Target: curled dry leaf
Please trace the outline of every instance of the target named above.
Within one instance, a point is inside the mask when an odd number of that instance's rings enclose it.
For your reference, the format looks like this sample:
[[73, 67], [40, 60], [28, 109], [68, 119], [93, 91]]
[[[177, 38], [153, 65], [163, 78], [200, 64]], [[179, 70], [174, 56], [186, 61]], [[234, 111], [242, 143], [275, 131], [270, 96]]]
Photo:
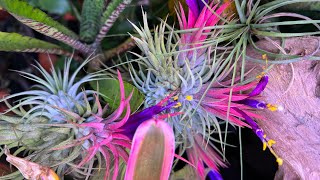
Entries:
[[26, 179], [35, 180], [59, 180], [59, 178], [57, 174], [52, 170], [49, 168], [27, 160], [11, 155], [8, 148], [6, 146], [4, 152], [7, 157], [6, 160], [17, 168]]

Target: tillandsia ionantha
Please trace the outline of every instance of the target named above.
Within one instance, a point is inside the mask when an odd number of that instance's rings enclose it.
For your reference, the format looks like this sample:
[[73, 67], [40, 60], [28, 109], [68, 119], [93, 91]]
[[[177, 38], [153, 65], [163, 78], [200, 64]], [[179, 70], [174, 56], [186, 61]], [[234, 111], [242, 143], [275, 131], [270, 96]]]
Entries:
[[[14, 156], [22, 151], [27, 153], [26, 159], [32, 162], [51, 168], [62, 178], [69, 173], [73, 178], [80, 179], [91, 177], [97, 169], [105, 169], [104, 179], [116, 179], [124, 169], [120, 168], [128, 161], [128, 151], [131, 147], [132, 138], [135, 131], [140, 124], [174, 105], [171, 101], [166, 106], [167, 100], [130, 116], [130, 100], [132, 93], [127, 97], [125, 97], [124, 85], [119, 71], [118, 75], [120, 90], [120, 106], [110, 115], [106, 114], [107, 105], [103, 108], [99, 99], [99, 92], [91, 90], [80, 90], [86, 82], [99, 80], [106, 78], [106, 74], [100, 73], [90, 73], [79, 79], [77, 75], [80, 71], [89, 61], [88, 59], [76, 69], [73, 74], [70, 74], [71, 59], [65, 62], [63, 73], [53, 68], [50, 74], [40, 66], [36, 67], [42, 76], [41, 78], [29, 73], [23, 72], [19, 72], [25, 77], [37, 83], [35, 89], [11, 95], [1, 100], [2, 101], [17, 97], [22, 97], [17, 104], [9, 105], [8, 111], [15, 114], [0, 114], [0, 145], [5, 145], [10, 149], [15, 148]], [[1, 179], [18, 179], [22, 178], [19, 172], [14, 173], [1, 177]], [[3, 155], [3, 150], [0, 155]]]
[[[265, 118], [255, 113], [254, 108], [276, 110], [277, 106], [264, 103], [255, 98], [266, 88], [268, 76], [259, 76], [260, 81], [246, 81], [240, 82], [241, 78], [230, 78], [230, 73], [235, 67], [237, 60], [233, 61], [224, 59], [226, 51], [219, 52], [216, 47], [219, 42], [209, 45], [206, 41], [219, 37], [223, 31], [209, 30], [207, 27], [217, 24], [229, 4], [225, 3], [220, 6], [200, 0], [186, 0], [189, 12], [187, 18], [181, 5], [177, 11], [181, 35], [177, 33], [174, 29], [164, 22], [154, 29], [153, 36], [149, 28], [145, 14], [143, 27], [134, 26], [141, 38], [132, 37], [145, 56], [137, 55], [141, 61], [138, 61], [138, 70], [131, 66], [130, 72], [135, 85], [146, 95], [145, 106], [152, 106], [171, 93], [177, 93], [173, 98], [177, 103], [170, 112], [183, 112], [183, 115], [167, 118], [168, 123], [173, 127], [177, 146], [181, 154], [186, 151], [189, 160], [196, 168], [198, 176], [203, 180], [207, 174], [219, 178], [219, 167], [226, 167], [226, 162], [221, 158], [222, 154], [212, 141], [219, 142], [223, 140], [219, 134], [220, 141], [215, 139], [211, 135], [220, 131], [220, 124], [226, 122], [236, 126], [252, 128], [264, 144], [264, 150], [267, 146], [276, 157], [279, 164], [283, 161], [275, 154], [271, 147], [274, 141], [267, 138], [263, 131], [252, 118], [259, 119]], [[167, 28], [169, 35], [165, 36]], [[218, 119], [226, 120], [224, 122]]]

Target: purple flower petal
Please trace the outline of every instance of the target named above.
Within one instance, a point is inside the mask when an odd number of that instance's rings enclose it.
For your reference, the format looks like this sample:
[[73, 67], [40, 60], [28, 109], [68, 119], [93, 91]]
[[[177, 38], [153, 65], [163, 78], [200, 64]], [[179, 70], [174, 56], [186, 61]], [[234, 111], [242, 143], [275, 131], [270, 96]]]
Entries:
[[207, 177], [211, 180], [223, 180], [223, 179], [219, 172], [215, 171], [216, 170], [212, 170], [208, 173]]
[[268, 76], [263, 76], [260, 80], [258, 84], [255, 88], [249, 95], [250, 97], [259, 95], [265, 88], [268, 82]]
[[[202, 0], [197, 0], [198, 5], [199, 9], [200, 12], [205, 6], [205, 5]], [[205, 3], [208, 4], [208, 0], [204, 0]]]
[[160, 113], [165, 110], [170, 108], [176, 104], [176, 102], [170, 102], [165, 106], [160, 106], [158, 105], [152, 106], [141, 111], [131, 115], [127, 121], [126, 124], [121, 127], [121, 130], [122, 128], [124, 134], [126, 135], [131, 139], [132, 139], [135, 132], [139, 125], [145, 121], [150, 119], [154, 117], [156, 115]]
[[259, 128], [256, 122], [249, 116], [243, 111], [238, 108], [231, 108], [233, 109], [240, 114], [241, 114], [241, 115], [245, 120], [251, 127], [255, 132], [256, 129], [260, 129]]
[[130, 116], [128, 120], [125, 125], [120, 128], [122, 129], [124, 134], [126, 135], [131, 139], [132, 139], [135, 132], [139, 125], [145, 121], [151, 119], [154, 115], [158, 114], [163, 111], [161, 110], [164, 109], [160, 106], [152, 106]]
[[199, 6], [197, 1], [199, 0], [186, 0], [186, 4], [188, 5], [189, 9], [190, 10], [191, 10], [195, 17], [198, 17], [199, 13], [200, 9], [199, 11]]
[[231, 108], [233, 109], [238, 112], [238, 113], [242, 115], [242, 116], [245, 120], [251, 127], [252, 129], [256, 134], [263, 142], [264, 139], [263, 134], [264, 134], [262, 130], [254, 120], [243, 111], [237, 108]]
[[[186, 4], [187, 4], [189, 8], [192, 12], [195, 17], [198, 17], [199, 15], [199, 14], [205, 6], [205, 5], [202, 0], [186, 0]], [[204, 1], [207, 5], [208, 1], [208, 0], [204, 0]]]
[[264, 109], [266, 108], [266, 103], [253, 99], [243, 99], [245, 100], [235, 101], [238, 103], [243, 104], [249, 106], [253, 108]]

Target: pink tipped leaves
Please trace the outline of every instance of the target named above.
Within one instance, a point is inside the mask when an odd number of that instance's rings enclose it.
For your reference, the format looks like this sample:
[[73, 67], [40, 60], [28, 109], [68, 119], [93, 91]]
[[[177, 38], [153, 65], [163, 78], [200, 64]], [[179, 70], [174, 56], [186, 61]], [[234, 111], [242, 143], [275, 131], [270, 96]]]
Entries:
[[[189, 9], [188, 14], [188, 19], [181, 4], [179, 4], [179, 12], [177, 15], [181, 31], [182, 30], [190, 29], [194, 28], [198, 29], [190, 33], [181, 34], [181, 44], [179, 48], [181, 50], [196, 48], [202, 46], [210, 31], [210, 29], [204, 30], [204, 28], [216, 25], [218, 23], [223, 12], [231, 3], [224, 3], [220, 6], [212, 1], [209, 5], [207, 0], [186, 0]], [[187, 57], [191, 60], [194, 53], [193, 49], [183, 54], [181, 58], [184, 59]], [[202, 54], [205, 50], [200, 47], [197, 51], [198, 56]]]
[[125, 180], [165, 180], [169, 179], [171, 168], [173, 162], [175, 146], [174, 134], [172, 129], [165, 121], [153, 118], [153, 119], [143, 122], [138, 128], [133, 138], [133, 141], [126, 171]]

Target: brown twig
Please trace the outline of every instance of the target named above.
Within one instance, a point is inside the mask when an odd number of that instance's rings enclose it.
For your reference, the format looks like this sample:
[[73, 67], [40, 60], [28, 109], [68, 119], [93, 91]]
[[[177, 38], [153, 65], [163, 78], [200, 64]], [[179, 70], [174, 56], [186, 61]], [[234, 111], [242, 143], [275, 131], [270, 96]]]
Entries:
[[125, 52], [131, 49], [136, 46], [135, 45], [134, 40], [131, 38], [128, 39], [124, 42], [118, 46], [109, 50], [108, 50], [104, 52], [105, 60], [106, 61], [112, 58], [113, 57]]
[[134, 47], [135, 47], [135, 44], [133, 39], [131, 37], [124, 42], [116, 47], [108, 50], [99, 55], [97, 55], [97, 58], [92, 60], [89, 64], [90, 67], [88, 68], [91, 70], [99, 70], [102, 64], [104, 64], [113, 57], [114, 57], [120, 54], [128, 51]]

